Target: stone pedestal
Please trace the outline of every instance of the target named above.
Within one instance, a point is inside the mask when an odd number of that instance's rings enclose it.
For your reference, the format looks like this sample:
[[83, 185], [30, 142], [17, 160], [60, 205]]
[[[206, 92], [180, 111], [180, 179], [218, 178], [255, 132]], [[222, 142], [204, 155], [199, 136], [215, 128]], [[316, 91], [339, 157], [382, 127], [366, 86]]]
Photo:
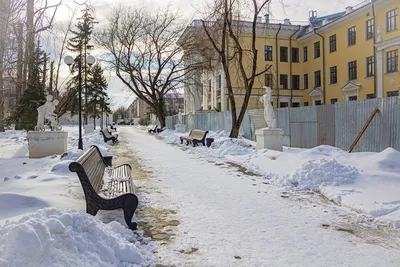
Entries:
[[257, 149], [269, 149], [273, 150], [282, 151], [283, 147], [283, 145], [288, 145], [289, 143], [289, 136], [284, 135], [284, 133], [283, 129], [277, 128], [272, 129], [268, 128], [262, 128], [255, 131], [257, 146], [256, 144]]
[[87, 134], [92, 133], [94, 132], [94, 128], [93, 125], [85, 125], [84, 128], [84, 133]]
[[184, 124], [176, 124], [175, 127], [176, 132], [181, 133], [185, 133], [186, 129], [186, 125]]
[[67, 140], [68, 134], [67, 132], [47, 131], [29, 131], [28, 134], [29, 158], [39, 158], [49, 156], [55, 154], [60, 155], [67, 151]]

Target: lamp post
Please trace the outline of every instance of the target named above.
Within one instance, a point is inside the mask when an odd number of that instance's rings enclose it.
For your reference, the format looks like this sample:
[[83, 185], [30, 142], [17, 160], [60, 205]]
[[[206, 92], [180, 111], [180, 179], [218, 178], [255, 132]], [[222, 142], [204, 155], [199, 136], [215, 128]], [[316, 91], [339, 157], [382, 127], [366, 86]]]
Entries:
[[[79, 104], [78, 102], [79, 116], [78, 120], [79, 122], [79, 130], [78, 149], [79, 149], [83, 150], [82, 131], [82, 46], [80, 46], [79, 57], [77, 64], [78, 62], [78, 92]], [[67, 55], [64, 59], [64, 61], [69, 67], [73, 64], [74, 60], [73, 56]], [[89, 65], [93, 65], [95, 63], [95, 59], [92, 55], [88, 55], [86, 59], [86, 63]]]

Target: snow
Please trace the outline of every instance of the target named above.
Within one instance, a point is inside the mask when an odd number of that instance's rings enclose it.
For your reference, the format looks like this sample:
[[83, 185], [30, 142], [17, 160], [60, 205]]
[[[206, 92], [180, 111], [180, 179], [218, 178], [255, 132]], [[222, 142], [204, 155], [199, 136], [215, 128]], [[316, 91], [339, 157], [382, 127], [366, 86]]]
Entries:
[[[400, 241], [400, 151], [390, 148], [378, 153], [351, 153], [329, 146], [321, 146], [310, 149], [285, 148], [284, 152], [255, 149], [255, 142], [243, 138], [231, 139], [228, 132], [210, 132], [207, 136], [215, 139], [210, 148], [181, 145], [179, 138], [184, 135], [167, 129], [158, 135], [146, 133], [149, 126], [119, 127], [121, 143], [117, 145], [131, 151], [145, 171], [151, 173], [152, 178], [138, 181], [141, 207], [174, 211], [170, 216], [179, 221], [179, 225], [169, 230], [173, 232], [171, 241], [158, 246], [149, 238], [143, 238], [143, 230], [133, 232], [126, 228], [121, 211], [111, 219], [101, 213], [95, 217], [84, 213], [85, 202], [81, 186], [76, 174], [69, 171], [67, 166], [84, 152], [77, 149], [78, 138], [77, 127], [63, 126], [68, 133], [68, 152], [61, 156], [51, 156], [39, 159], [28, 159], [26, 133], [19, 131], [0, 132], [0, 266], [154, 266], [158, 263], [167, 266], [398, 266]], [[102, 136], [97, 132], [83, 135], [84, 150], [93, 144], [98, 145], [103, 155], [109, 155], [110, 144], [104, 144]], [[320, 194], [333, 202], [323, 201]], [[123, 181], [126, 177], [118, 177], [116, 181]], [[180, 251], [196, 251], [192, 253], [184, 253]], [[111, 223], [103, 223], [104, 218]]]
[[[232, 141], [224, 135], [217, 137], [216, 143], [210, 148], [168, 144], [150, 135], [145, 135], [136, 129], [126, 129], [121, 135], [145, 169], [151, 171], [154, 178], [148, 185], [152, 192], [148, 196], [148, 205], [156, 208], [176, 211], [176, 215], [173, 219], [179, 220], [173, 242], [159, 247], [157, 253], [161, 264], [169, 266], [352, 266], [397, 266], [400, 259], [399, 253], [400, 235], [395, 229], [389, 228], [391, 233], [384, 237], [377, 224], [364, 224], [355, 212], [345, 207], [326, 202], [316, 194], [309, 194], [310, 187], [317, 190], [346, 187], [354, 187], [365, 192], [364, 197], [372, 202], [376, 196], [368, 193], [358, 186], [359, 181], [368, 170], [355, 163], [358, 157], [375, 156], [381, 160], [385, 160], [378, 153], [350, 154], [331, 147], [325, 146], [309, 150], [290, 149], [286, 152], [263, 150], [256, 151], [247, 140]], [[234, 162], [242, 166], [252, 166], [260, 176], [248, 176], [227, 163]], [[286, 175], [298, 178], [297, 188], [292, 184], [281, 184], [280, 178]], [[318, 181], [313, 181], [307, 170], [319, 177]], [[160, 135], [166, 137], [176, 133], [171, 131]], [[186, 254], [178, 251], [190, 251], [196, 249], [196, 253]], [[399, 184], [394, 183], [390, 185], [399, 189]], [[304, 185], [304, 189], [300, 190], [298, 185]], [[324, 174], [323, 167], [328, 169]]]
[[[142, 266], [151, 264], [153, 247], [152, 242], [126, 228], [122, 211], [117, 214], [113, 222], [105, 224], [97, 218], [104, 214], [94, 217], [83, 212], [86, 206], [82, 188], [76, 174], [70, 172], [68, 168], [70, 163], [78, 158], [84, 152], [78, 149], [78, 128], [74, 126], [62, 126], [68, 133], [68, 151], [60, 157], [55, 155], [38, 159], [28, 159], [26, 132], [20, 131], [8, 131], [0, 134], [0, 266]], [[95, 132], [88, 134], [83, 134], [84, 151], [91, 145], [98, 145], [103, 155], [108, 155], [109, 144], [105, 144], [99, 132]]]
[[81, 211], [46, 208], [37, 211], [14, 222], [9, 222], [0, 228], [0, 259], [0, 266], [115, 266], [139, 265], [144, 261], [142, 253], [135, 244], [132, 231], [123, 227], [119, 223], [113, 222], [106, 224], [102, 223], [96, 218]]
[[[220, 161], [231, 162], [241, 165], [249, 171], [260, 175], [267, 182], [288, 190], [297, 191], [312, 191], [319, 192], [332, 201], [368, 216], [378, 224], [390, 225], [396, 228], [400, 228], [400, 196], [399, 192], [400, 186], [400, 152], [391, 147], [379, 153], [349, 153], [337, 148], [325, 145], [307, 149], [286, 148], [284, 152], [275, 151], [266, 149], [256, 151], [254, 142], [242, 138], [234, 139], [228, 138], [228, 132], [210, 132], [209, 137], [213, 137], [215, 141], [210, 148], [199, 147], [195, 148], [187, 148], [209, 161]], [[168, 130], [160, 134], [166, 144], [179, 144], [179, 135], [173, 131]]]

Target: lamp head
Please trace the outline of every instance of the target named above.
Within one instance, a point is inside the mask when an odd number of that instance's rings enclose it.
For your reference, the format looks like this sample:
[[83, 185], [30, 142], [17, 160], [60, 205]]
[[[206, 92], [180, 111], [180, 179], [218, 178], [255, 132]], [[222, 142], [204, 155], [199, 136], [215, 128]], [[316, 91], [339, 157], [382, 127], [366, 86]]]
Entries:
[[72, 56], [68, 55], [66, 57], [65, 55], [64, 62], [69, 66], [71, 66], [73, 64], [74, 60]]
[[89, 65], [93, 65], [95, 62], [95, 57], [91, 55], [88, 55], [86, 59], [87, 64]]

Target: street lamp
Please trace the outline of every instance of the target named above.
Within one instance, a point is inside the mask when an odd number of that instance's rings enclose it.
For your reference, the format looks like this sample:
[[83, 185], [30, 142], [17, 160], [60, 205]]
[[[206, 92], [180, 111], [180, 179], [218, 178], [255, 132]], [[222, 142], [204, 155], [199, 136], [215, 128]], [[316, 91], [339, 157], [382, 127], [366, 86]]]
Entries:
[[[79, 101], [78, 105], [79, 111], [79, 130], [78, 149], [79, 149], [83, 150], [82, 133], [82, 46], [80, 46], [78, 64], [78, 91]], [[70, 67], [73, 64], [74, 60], [73, 56], [68, 55], [64, 58], [64, 62]], [[89, 65], [93, 65], [95, 63], [95, 59], [92, 55], [88, 55], [86, 59], [86, 63]]]

